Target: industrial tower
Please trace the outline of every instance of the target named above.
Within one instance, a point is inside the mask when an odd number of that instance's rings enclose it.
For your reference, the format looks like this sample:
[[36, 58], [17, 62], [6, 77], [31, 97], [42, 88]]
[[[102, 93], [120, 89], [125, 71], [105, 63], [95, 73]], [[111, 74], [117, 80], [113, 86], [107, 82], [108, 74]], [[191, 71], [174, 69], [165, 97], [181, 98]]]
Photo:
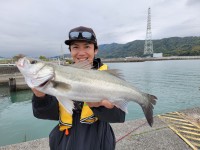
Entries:
[[149, 6], [148, 11], [147, 25], [146, 36], [144, 47], [144, 55], [149, 56], [151, 55], [152, 57], [153, 53], [153, 44], [152, 40], [151, 27], [151, 10]]

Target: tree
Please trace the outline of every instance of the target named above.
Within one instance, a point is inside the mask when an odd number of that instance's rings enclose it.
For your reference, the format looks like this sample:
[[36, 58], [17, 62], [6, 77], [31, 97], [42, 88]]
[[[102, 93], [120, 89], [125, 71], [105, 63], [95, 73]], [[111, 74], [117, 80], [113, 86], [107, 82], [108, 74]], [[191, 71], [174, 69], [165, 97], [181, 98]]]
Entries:
[[40, 56], [39, 59], [41, 60], [45, 60], [48, 59], [44, 56]]

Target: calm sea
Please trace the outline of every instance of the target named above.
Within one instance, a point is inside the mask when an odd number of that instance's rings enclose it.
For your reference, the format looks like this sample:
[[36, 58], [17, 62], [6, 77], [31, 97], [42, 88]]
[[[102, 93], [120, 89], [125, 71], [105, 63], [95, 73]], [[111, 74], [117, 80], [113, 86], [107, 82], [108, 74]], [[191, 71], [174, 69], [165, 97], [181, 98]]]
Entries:
[[[108, 64], [110, 68], [115, 68], [120, 69], [123, 74], [125, 79], [133, 85], [143, 91], [156, 95], [158, 99], [157, 104], [154, 110], [154, 114], [160, 114], [168, 112], [176, 111], [188, 108], [196, 107], [200, 106], [200, 60], [171, 60], [169, 61], [151, 61], [147, 62], [127, 63], [114, 63]], [[22, 91], [14, 93], [10, 93], [7, 86], [0, 86], [0, 146], [31, 140], [44, 137], [47, 137], [52, 128], [57, 124], [57, 121], [40, 120], [33, 117], [32, 112], [31, 99], [32, 95], [31, 91]], [[132, 120], [144, 117], [143, 113], [139, 105], [138, 105], [130, 101], [128, 108], [129, 113], [126, 118], [128, 120]]]

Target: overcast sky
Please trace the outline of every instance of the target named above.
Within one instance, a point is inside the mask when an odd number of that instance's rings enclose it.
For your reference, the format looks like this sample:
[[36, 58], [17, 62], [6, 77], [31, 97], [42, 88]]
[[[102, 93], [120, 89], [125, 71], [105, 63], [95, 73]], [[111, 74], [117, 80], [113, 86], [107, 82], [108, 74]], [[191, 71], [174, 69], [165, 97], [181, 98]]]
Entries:
[[136, 40], [144, 40], [146, 36], [147, 21], [148, 7], [151, 7], [151, 15], [152, 39], [158, 39], [177, 36], [181, 37], [188, 36], [200, 36], [200, 0], [0, 0], [0, 56], [7, 57], [11, 57], [20, 53], [30, 56], [35, 57], [42, 55], [49, 56], [53, 56], [61, 54], [61, 46], [64, 52], [68, 52], [68, 47], [64, 44], [64, 40], [68, 38], [68, 31], [72, 28], [79, 26], [87, 26], [93, 28], [97, 36], [98, 44], [125, 43]]

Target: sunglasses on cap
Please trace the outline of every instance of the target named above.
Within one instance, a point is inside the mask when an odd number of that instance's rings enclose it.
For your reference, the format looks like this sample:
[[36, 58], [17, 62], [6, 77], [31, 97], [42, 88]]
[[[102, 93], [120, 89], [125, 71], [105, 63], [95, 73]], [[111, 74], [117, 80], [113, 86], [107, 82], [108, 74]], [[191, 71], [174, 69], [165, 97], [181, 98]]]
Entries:
[[94, 34], [91, 33], [86, 31], [82, 32], [73, 31], [69, 33], [69, 39], [73, 40], [80, 39], [92, 40], [96, 42], [96, 38]]

